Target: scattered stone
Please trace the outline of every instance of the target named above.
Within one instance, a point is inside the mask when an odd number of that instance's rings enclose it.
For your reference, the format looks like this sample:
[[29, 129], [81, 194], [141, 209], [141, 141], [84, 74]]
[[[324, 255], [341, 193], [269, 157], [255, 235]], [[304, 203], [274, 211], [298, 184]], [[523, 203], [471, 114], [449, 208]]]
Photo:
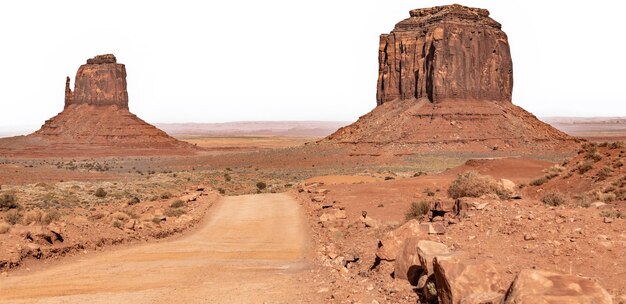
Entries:
[[332, 221], [336, 219], [334, 215], [326, 213], [323, 213], [319, 218], [321, 222], [325, 222]]
[[595, 208], [600, 209], [606, 206], [607, 206], [607, 204], [603, 202], [599, 201], [598, 201], [591, 203], [591, 205], [590, 206]]
[[[463, 299], [468, 299], [486, 297], [491, 299], [496, 298], [497, 294], [504, 294], [504, 286], [501, 277], [493, 264], [488, 261], [479, 262], [475, 261], [471, 262], [456, 255], [449, 255], [447, 256], [439, 256], [434, 259], [433, 265], [439, 304], [476, 303], [478, 302], [462, 302]], [[473, 294], [484, 294], [481, 296], [473, 296]]]
[[391, 261], [395, 260], [397, 255], [403, 247], [404, 240], [415, 237], [424, 237], [425, 235], [420, 228], [420, 224], [417, 220], [413, 219], [396, 229], [389, 232], [379, 241], [378, 248], [376, 253], [377, 257], [383, 260]]
[[343, 210], [336, 210], [334, 214], [334, 217], [337, 219], [346, 219], [347, 217], [347, 215], [345, 211]]
[[606, 223], [612, 223], [613, 221], [612, 219], [608, 217], [604, 217], [603, 222]]
[[537, 239], [536, 238], [535, 234], [524, 234], [524, 240], [528, 241], [533, 240]]
[[314, 196], [311, 198], [312, 202], [323, 202], [325, 200], [325, 196], [321, 195], [317, 196]]
[[433, 223], [427, 222], [429, 223], [421, 223], [420, 225], [420, 229], [423, 233], [432, 234], [445, 234], [446, 228], [445, 230], [445, 226], [440, 222], [437, 222]]
[[611, 295], [598, 284], [590, 279], [578, 276], [561, 274], [542, 270], [524, 269], [518, 274], [507, 292], [504, 304], [529, 303], [556, 303], [579, 304], [608, 304], [612, 303]]

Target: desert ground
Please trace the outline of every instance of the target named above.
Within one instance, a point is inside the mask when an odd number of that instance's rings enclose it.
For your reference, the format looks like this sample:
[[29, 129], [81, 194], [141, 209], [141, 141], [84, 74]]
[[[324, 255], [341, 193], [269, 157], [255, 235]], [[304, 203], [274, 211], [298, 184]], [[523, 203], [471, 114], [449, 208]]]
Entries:
[[[334, 146], [302, 157], [301, 149], [321, 138], [292, 136], [184, 136], [179, 138], [206, 148], [193, 156], [162, 156], [67, 158], [4, 158], [0, 160], [2, 204], [0, 231], [0, 303], [119, 302], [151, 303], [169, 298], [191, 303], [252, 302], [283, 303], [385, 303], [418, 302], [422, 296], [407, 280], [397, 279], [394, 261], [380, 260], [380, 241], [413, 218], [429, 223], [440, 223], [445, 232], [425, 236], [477, 260], [490, 259], [508, 285], [522, 269], [540, 269], [587, 277], [604, 287], [618, 304], [626, 300], [626, 269], [621, 261], [626, 246], [624, 197], [623, 144], [598, 142], [594, 128], [578, 152], [570, 155], [507, 155], [503, 152], [481, 153], [419, 153], [408, 155], [337, 154]], [[496, 183], [505, 178], [514, 184], [513, 194], [503, 198], [492, 192], [460, 199], [468, 211], [464, 218], [434, 216], [434, 204], [442, 204], [441, 210], [451, 210], [454, 200], [449, 191], [451, 183], [469, 171]], [[427, 213], [414, 212], [413, 204], [428, 204]], [[547, 193], [558, 193], [560, 202], [545, 201]]]

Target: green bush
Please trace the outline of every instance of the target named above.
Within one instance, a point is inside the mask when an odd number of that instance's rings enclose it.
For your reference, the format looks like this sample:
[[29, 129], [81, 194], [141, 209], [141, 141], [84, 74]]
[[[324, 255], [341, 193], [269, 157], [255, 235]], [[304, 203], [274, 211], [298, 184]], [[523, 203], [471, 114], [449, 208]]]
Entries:
[[419, 201], [421, 202], [413, 202], [409, 208], [409, 210], [405, 213], [405, 217], [406, 221], [414, 219], [420, 220], [422, 219], [427, 215], [430, 210], [430, 205], [428, 202], [424, 201]]

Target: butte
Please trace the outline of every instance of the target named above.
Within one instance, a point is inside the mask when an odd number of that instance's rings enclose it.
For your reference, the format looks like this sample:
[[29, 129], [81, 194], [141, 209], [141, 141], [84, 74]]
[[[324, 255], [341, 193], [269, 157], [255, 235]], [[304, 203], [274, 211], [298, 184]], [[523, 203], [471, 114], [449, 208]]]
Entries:
[[378, 150], [390, 150], [395, 153], [427, 152], [431, 151], [462, 152], [482, 152], [495, 150], [526, 153], [570, 152], [577, 147], [577, 140], [538, 120], [535, 116], [512, 103], [513, 75], [513, 65], [507, 35], [501, 30], [501, 24], [490, 18], [488, 10], [455, 5], [410, 10], [410, 17], [397, 23], [392, 32], [380, 36], [377, 96], [377, 107], [351, 125], [342, 128], [319, 143], [352, 145], [353, 149]]
[[125, 64], [118, 64], [114, 55], [107, 54], [88, 59], [86, 64], [80, 66], [76, 74], [74, 90], [70, 90], [70, 77], [66, 78], [64, 110], [46, 122], [39, 130], [29, 135], [0, 139], [0, 154], [22, 156], [107, 156], [191, 154], [196, 150], [195, 146], [175, 139], [156, 127], [145, 122], [129, 111]]

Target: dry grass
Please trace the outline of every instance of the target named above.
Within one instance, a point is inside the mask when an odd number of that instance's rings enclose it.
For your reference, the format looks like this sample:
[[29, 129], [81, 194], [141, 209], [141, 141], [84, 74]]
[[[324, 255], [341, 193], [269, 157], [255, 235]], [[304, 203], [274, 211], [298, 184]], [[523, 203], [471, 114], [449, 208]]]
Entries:
[[459, 175], [451, 184], [448, 189], [448, 193], [451, 198], [472, 197], [478, 197], [489, 194], [495, 194], [502, 199], [508, 199], [510, 195], [503, 187], [492, 178], [488, 176], [482, 175], [472, 171], [470, 171]]
[[19, 208], [20, 206], [17, 202], [17, 197], [13, 194], [7, 193], [0, 195], [0, 211], [5, 211], [7, 210]]
[[429, 202], [425, 201], [422, 201], [418, 202], [413, 202], [410, 207], [408, 211], [405, 214], [405, 219], [408, 221], [414, 219], [421, 220], [427, 215], [430, 210], [430, 206]]
[[546, 204], [550, 206], [559, 206], [565, 203], [566, 201], [565, 197], [561, 193], [554, 191], [549, 191], [542, 196], [541, 201]]
[[6, 223], [0, 223], [0, 234], [4, 234], [8, 232], [10, 229], [10, 225]]

